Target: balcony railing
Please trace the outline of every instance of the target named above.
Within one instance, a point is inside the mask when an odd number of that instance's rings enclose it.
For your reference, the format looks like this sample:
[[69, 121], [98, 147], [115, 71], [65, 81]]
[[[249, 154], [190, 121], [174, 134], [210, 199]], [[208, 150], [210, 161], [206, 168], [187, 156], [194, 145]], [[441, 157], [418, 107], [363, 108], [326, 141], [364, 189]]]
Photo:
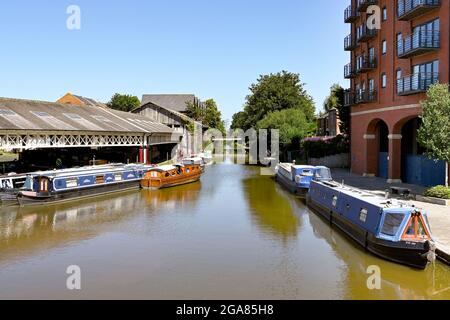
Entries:
[[357, 39], [356, 39], [358, 43], [362, 42], [366, 42], [377, 36], [378, 32], [378, 30], [376, 29], [369, 29], [368, 27], [364, 26], [359, 34], [357, 34]]
[[364, 56], [365, 57], [361, 58], [357, 61], [356, 67], [356, 71], [359, 75], [359, 73], [364, 73], [373, 70], [377, 68], [377, 61], [376, 57]]
[[344, 43], [344, 49], [347, 51], [351, 51], [357, 48], [359, 44], [358, 43], [356, 40], [354, 35], [352, 34], [351, 34], [346, 37], [345, 36]]
[[378, 0], [357, 0], [357, 11], [361, 12], [366, 11], [368, 7], [372, 5], [376, 5], [378, 4]]
[[351, 106], [355, 105], [355, 94], [354, 92], [350, 90], [346, 90], [344, 93], [344, 106], [348, 107]]
[[413, 34], [405, 38], [398, 41], [397, 46], [397, 53], [399, 58], [408, 58], [426, 53], [432, 51], [437, 51], [440, 47], [440, 31], [421, 31]]
[[425, 14], [434, 9], [440, 7], [441, 4], [441, 0], [398, 0], [397, 5], [397, 13], [399, 20], [408, 21], [415, 18]]
[[357, 75], [355, 65], [352, 63], [348, 63], [350, 64], [345, 65], [344, 70], [344, 78], [349, 79], [355, 78]]
[[369, 103], [375, 102], [377, 99], [377, 91], [373, 89], [374, 90], [360, 90], [355, 93], [355, 102], [356, 104]]
[[431, 85], [435, 83], [439, 82], [439, 73], [417, 73], [397, 80], [397, 94], [402, 96], [405, 95], [409, 95], [426, 92]]
[[356, 21], [360, 16], [360, 12], [356, 10], [356, 8], [352, 5], [351, 5], [345, 10], [344, 15], [344, 19], [345, 23], [352, 23]]

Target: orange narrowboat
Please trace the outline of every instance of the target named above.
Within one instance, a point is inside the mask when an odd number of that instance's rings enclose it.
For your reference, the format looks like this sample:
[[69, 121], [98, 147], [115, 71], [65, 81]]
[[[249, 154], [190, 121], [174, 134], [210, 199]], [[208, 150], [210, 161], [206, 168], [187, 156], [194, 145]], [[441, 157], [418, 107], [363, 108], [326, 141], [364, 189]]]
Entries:
[[168, 165], [152, 168], [149, 172], [145, 173], [141, 181], [141, 187], [145, 188], [156, 189], [167, 188], [199, 181], [203, 171], [200, 165], [194, 164], [192, 165]]

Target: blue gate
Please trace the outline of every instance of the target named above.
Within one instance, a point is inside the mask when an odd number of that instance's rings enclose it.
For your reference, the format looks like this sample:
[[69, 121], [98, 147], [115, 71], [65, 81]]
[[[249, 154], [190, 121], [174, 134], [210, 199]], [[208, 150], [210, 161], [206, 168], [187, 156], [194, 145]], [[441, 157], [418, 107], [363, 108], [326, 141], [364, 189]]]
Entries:
[[385, 179], [388, 179], [388, 169], [389, 163], [388, 159], [389, 157], [389, 153], [387, 152], [381, 152], [379, 153], [378, 168], [378, 176]]
[[445, 175], [446, 171], [446, 163], [443, 161], [436, 161], [428, 159], [426, 156], [420, 155], [405, 155], [402, 160], [402, 178], [403, 182], [413, 184], [420, 185], [428, 187], [439, 185], [445, 185], [446, 179]]

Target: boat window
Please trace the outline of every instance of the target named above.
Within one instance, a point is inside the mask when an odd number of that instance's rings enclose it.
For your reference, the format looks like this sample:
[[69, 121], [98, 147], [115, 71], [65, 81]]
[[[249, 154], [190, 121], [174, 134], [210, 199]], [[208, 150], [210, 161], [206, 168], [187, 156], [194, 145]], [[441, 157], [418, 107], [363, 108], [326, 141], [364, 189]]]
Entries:
[[190, 174], [188, 173], [190, 173], [190, 169], [188, 167], [186, 170], [186, 173]]
[[365, 223], [367, 219], [368, 210], [364, 208], [362, 208], [360, 212], [360, 217], [359, 215], [360, 221], [361, 221]]
[[383, 227], [381, 232], [386, 235], [391, 236], [395, 236], [397, 233], [404, 218], [404, 215], [400, 214], [391, 213], [387, 214], [386, 214]]
[[165, 177], [169, 177], [171, 175], [167, 172], [165, 175]]
[[407, 228], [407, 230], [405, 234], [408, 236], [415, 236], [415, 223], [413, 218], [412, 217]]
[[320, 168], [315, 171], [315, 178], [318, 179], [331, 180], [331, 173], [329, 169], [327, 168]]
[[103, 184], [104, 182], [104, 176], [100, 175], [101, 176], [96, 176], [96, 184]]
[[120, 174], [115, 174], [114, 177], [115, 181], [122, 181], [122, 174], [118, 173]]
[[338, 197], [335, 195], [334, 194], [332, 203], [333, 207], [335, 207], [336, 209], [337, 205]]
[[152, 171], [151, 173], [151, 177], [156, 178], [158, 177], [158, 173], [156, 171]]
[[418, 216], [417, 220], [418, 224], [416, 225], [418, 226], [417, 231], [417, 235], [420, 237], [427, 237], [427, 234], [424, 226], [421, 219]]

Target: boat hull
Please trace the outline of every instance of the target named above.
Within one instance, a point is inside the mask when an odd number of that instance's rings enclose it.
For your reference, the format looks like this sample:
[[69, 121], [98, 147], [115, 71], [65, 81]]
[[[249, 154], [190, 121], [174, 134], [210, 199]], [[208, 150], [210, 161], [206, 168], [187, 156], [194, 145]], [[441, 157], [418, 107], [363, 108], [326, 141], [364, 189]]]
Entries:
[[70, 201], [74, 201], [82, 198], [86, 198], [106, 195], [107, 194], [126, 191], [140, 188], [140, 180], [134, 180], [132, 181], [127, 181], [119, 183], [112, 183], [104, 185], [72, 190], [60, 191], [47, 194], [34, 194], [30, 192], [20, 192], [17, 198], [18, 202], [21, 206], [36, 205], [43, 205], [56, 203]]
[[198, 175], [193, 177], [188, 177], [174, 181], [165, 181], [153, 180], [149, 179], [143, 180], [141, 184], [142, 188], [147, 189], [155, 190], [169, 188], [187, 184], [194, 183], [199, 181], [201, 177], [202, 176]]
[[308, 206], [316, 213], [328, 222], [331, 226], [335, 227], [341, 231], [346, 235], [365, 249], [375, 255], [386, 260], [422, 270], [426, 268], [430, 260], [434, 258], [429, 256], [434, 254], [430, 249], [431, 246], [429, 242], [412, 242], [402, 241], [398, 242], [386, 241], [378, 238], [346, 219], [341, 215], [315, 202], [308, 196], [306, 198]]
[[288, 190], [296, 195], [301, 197], [305, 197], [308, 192], [308, 188], [300, 187], [293, 181], [289, 180], [285, 177], [283, 175], [277, 174], [275, 177], [276, 181], [278, 182]]

